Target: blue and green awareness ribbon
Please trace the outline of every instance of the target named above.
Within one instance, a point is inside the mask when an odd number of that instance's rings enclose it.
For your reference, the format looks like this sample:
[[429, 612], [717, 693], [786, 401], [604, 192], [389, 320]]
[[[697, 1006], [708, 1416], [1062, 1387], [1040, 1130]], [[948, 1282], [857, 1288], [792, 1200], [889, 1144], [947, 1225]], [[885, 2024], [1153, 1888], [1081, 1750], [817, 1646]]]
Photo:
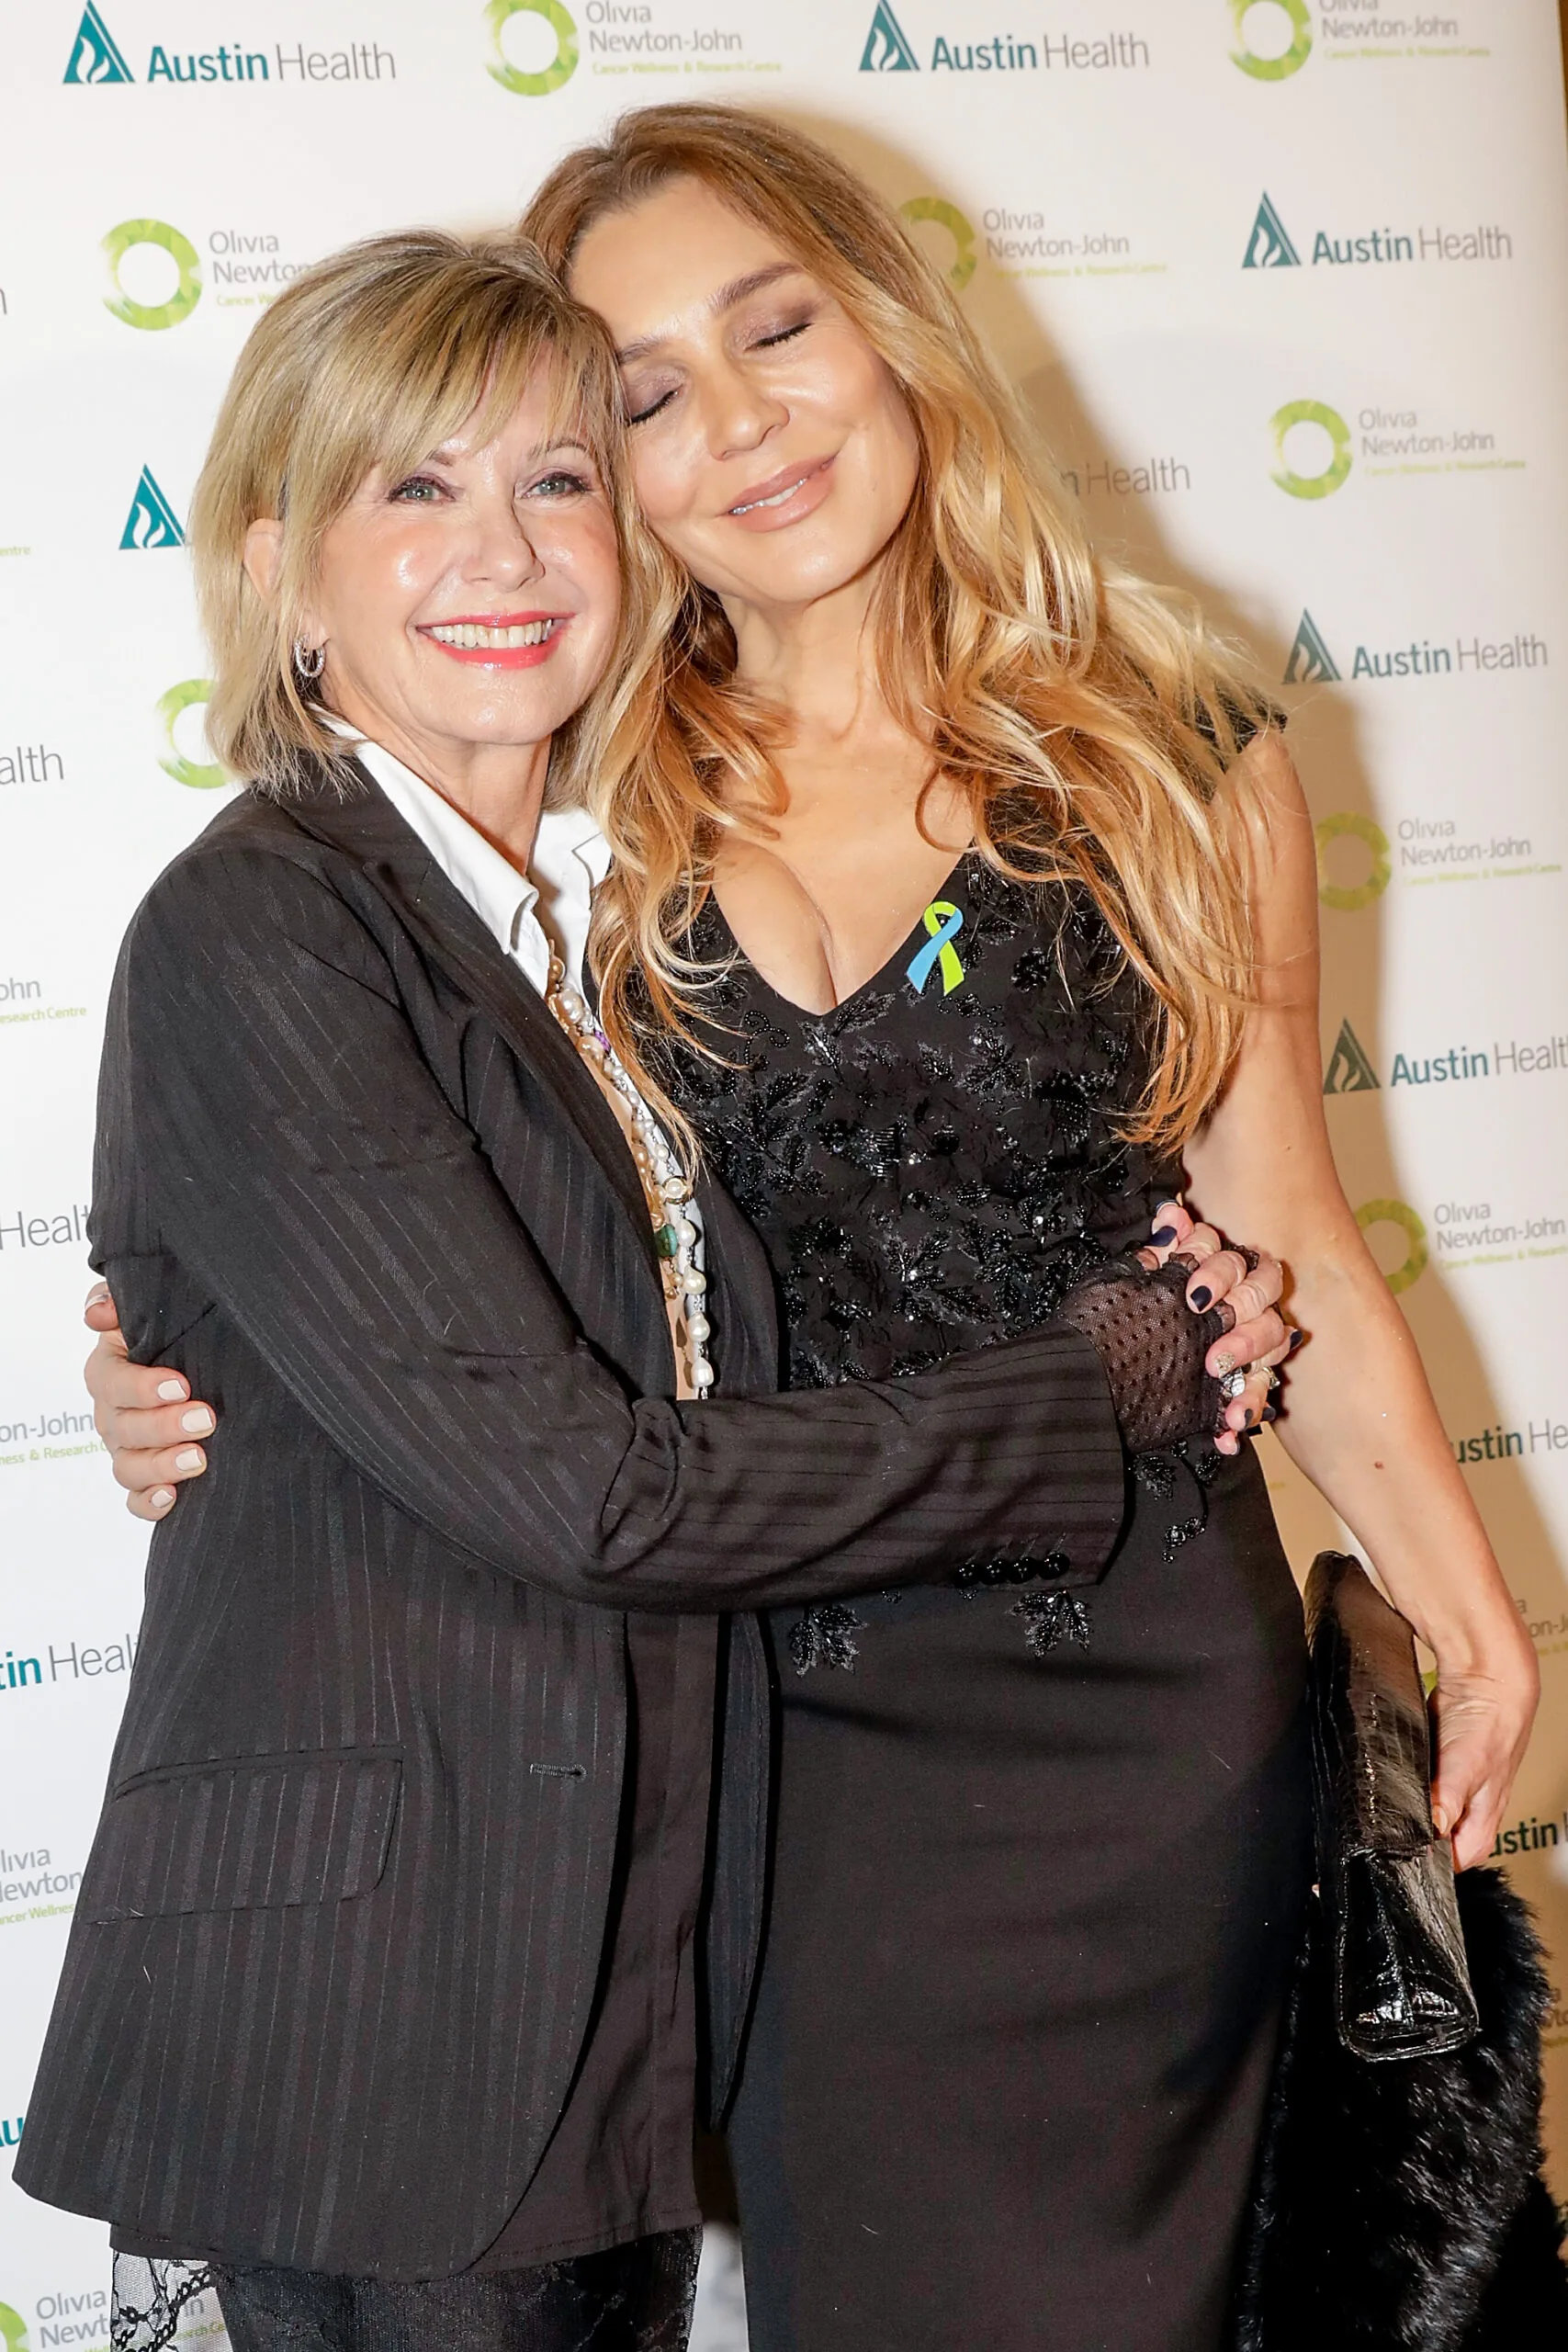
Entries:
[[944, 997], [951, 994], [964, 979], [964, 968], [952, 943], [964, 925], [963, 910], [949, 901], [936, 900], [928, 905], [921, 919], [928, 934], [928, 944], [919, 949], [907, 968], [907, 977], [918, 995], [921, 993], [933, 969], [941, 967]]

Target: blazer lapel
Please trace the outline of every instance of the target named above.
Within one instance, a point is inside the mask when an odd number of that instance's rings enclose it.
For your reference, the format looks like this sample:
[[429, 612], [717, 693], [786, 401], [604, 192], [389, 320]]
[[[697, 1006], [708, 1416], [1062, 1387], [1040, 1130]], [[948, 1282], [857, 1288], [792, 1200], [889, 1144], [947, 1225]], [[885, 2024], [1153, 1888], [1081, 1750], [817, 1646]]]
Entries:
[[625, 1136], [608, 1104], [555, 1017], [414, 833], [357, 763], [364, 792], [347, 799], [327, 787], [288, 801], [288, 813], [311, 836], [353, 856], [428, 954], [488, 1016], [576, 1130], [626, 1208], [642, 1250], [657, 1272], [658, 1261], [648, 1204]]

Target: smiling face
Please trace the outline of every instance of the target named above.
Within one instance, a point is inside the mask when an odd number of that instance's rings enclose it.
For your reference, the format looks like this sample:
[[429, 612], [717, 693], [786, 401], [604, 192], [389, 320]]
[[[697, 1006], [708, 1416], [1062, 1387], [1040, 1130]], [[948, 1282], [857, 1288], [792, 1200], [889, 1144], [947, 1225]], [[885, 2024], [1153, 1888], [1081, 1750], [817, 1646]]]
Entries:
[[803, 607], [865, 578], [894, 537], [913, 496], [920, 455], [914, 424], [891, 373], [837, 300], [765, 231], [734, 212], [694, 179], [679, 179], [628, 210], [606, 214], [585, 234], [570, 266], [570, 290], [608, 323], [620, 358], [637, 496], [651, 527], [701, 583], [735, 606], [781, 613]]
[[616, 535], [610, 503], [591, 455], [553, 417], [548, 382], [536, 379], [498, 432], [482, 443], [465, 430], [403, 476], [373, 469], [324, 534], [302, 637], [326, 650], [321, 692], [327, 707], [436, 780], [469, 762], [477, 749], [542, 744], [581, 707], [603, 675], [615, 643], [620, 602]]

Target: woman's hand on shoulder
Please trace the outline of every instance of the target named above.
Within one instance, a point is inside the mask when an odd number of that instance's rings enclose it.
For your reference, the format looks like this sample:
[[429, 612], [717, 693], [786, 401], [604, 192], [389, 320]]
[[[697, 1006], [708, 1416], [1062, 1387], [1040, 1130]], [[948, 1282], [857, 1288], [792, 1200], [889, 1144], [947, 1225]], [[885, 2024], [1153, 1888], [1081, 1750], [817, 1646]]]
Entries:
[[84, 1319], [98, 1338], [85, 1367], [85, 1383], [94, 1404], [95, 1428], [111, 1453], [114, 1477], [127, 1492], [127, 1507], [135, 1517], [155, 1523], [174, 1508], [178, 1485], [202, 1475], [208, 1466], [205, 1448], [195, 1440], [212, 1434], [217, 1419], [211, 1407], [191, 1397], [188, 1381], [172, 1368], [131, 1364], [108, 1286], [100, 1283], [89, 1294]]
[[1284, 1285], [1284, 1268], [1271, 1254], [1228, 1245], [1214, 1227], [1194, 1222], [1179, 1202], [1165, 1202], [1156, 1211], [1150, 1242], [1135, 1255], [1151, 1271], [1175, 1259], [1191, 1266], [1186, 1301], [1196, 1314], [1216, 1309], [1228, 1327], [1205, 1357], [1207, 1370], [1221, 1382], [1243, 1376], [1225, 1406], [1225, 1425], [1215, 1439], [1217, 1451], [1234, 1456], [1246, 1436], [1276, 1417], [1268, 1397], [1277, 1383], [1272, 1370], [1291, 1354], [1298, 1338], [1278, 1310]]

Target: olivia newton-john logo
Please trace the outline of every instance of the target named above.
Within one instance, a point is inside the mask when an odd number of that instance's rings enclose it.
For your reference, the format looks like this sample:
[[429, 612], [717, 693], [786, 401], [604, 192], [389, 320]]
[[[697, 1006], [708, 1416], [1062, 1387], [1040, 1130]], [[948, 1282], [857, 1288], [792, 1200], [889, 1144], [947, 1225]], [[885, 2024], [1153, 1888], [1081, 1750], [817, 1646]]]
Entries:
[[1090, 226], [1024, 200], [988, 205], [978, 216], [978, 226], [946, 198], [919, 195], [900, 206], [901, 217], [915, 230], [931, 223], [932, 234], [919, 241], [958, 291], [968, 284], [981, 257], [998, 275], [1016, 278], [1089, 279], [1165, 274], [1168, 262], [1153, 257], [1127, 234], [1098, 224]]
[[[340, 50], [318, 50], [277, 40], [268, 49], [246, 49], [238, 43], [222, 42], [211, 50], [192, 51], [159, 42], [152, 44], [142, 78], [149, 85], [276, 85], [395, 80], [398, 74], [394, 53], [374, 41], [357, 40]], [[138, 79], [95, 0], [90, 0], [81, 18], [62, 79], [67, 85], [131, 85]]]
[[157, 333], [181, 324], [197, 309], [209, 276], [218, 307], [252, 307], [267, 302], [305, 266], [283, 254], [277, 234], [265, 230], [231, 226], [215, 226], [206, 232], [206, 260], [182, 229], [155, 219], [141, 219], [118, 223], [101, 242], [108, 270], [110, 287], [104, 299], [112, 315], [134, 329]]
[[1428, 888], [1446, 884], [1498, 883], [1562, 873], [1562, 860], [1543, 854], [1534, 836], [1486, 826], [1478, 831], [1471, 821], [1437, 814], [1399, 819], [1394, 842], [1374, 819], [1360, 812], [1342, 810], [1324, 819], [1314, 827], [1320, 899], [1327, 908], [1345, 913], [1361, 912], [1382, 897], [1397, 873], [1403, 888]]
[[[492, 50], [486, 67], [492, 80], [515, 96], [546, 96], [565, 85], [577, 69], [580, 56], [578, 27], [559, 0], [488, 0], [483, 14]], [[526, 64], [516, 61], [525, 52]]]
[[[932, 37], [925, 71], [976, 73], [1100, 72], [1146, 68], [1152, 63], [1149, 41], [1131, 30], [1107, 28], [1087, 37], [1046, 28], [1032, 38], [1002, 30], [976, 40], [972, 23], [965, 23], [962, 40], [952, 24]], [[861, 72], [906, 73], [922, 71], [918, 51], [888, 0], [876, 0], [859, 60]]]
[[1318, 53], [1331, 62], [1378, 64], [1489, 56], [1489, 48], [1467, 36], [1466, 25], [1476, 21], [1477, 10], [1468, 6], [1463, 15], [1416, 7], [1404, 11], [1388, 0], [1334, 0], [1314, 12], [1305, 0], [1219, 0], [1228, 19], [1232, 62], [1252, 80], [1268, 85], [1290, 81]]
[[[163, 331], [184, 322], [197, 308], [202, 294], [201, 261], [195, 246], [177, 226], [151, 218], [124, 220], [109, 231], [100, 243], [110, 278], [110, 290], [104, 298], [110, 313], [126, 324], [142, 331]], [[128, 255], [146, 246], [168, 255], [177, 277], [173, 291], [161, 300], [149, 303], [127, 290], [121, 273]]]
[[207, 751], [205, 738], [199, 735], [199, 720], [186, 716], [200, 711], [211, 695], [212, 681], [197, 678], [177, 683], [161, 695], [155, 707], [158, 725], [158, 764], [175, 782], [192, 789], [217, 789], [231, 781], [220, 765], [208, 758], [197, 757], [196, 734], [201, 752]]
[[487, 68], [491, 79], [512, 94], [532, 98], [547, 97], [565, 86], [584, 62], [594, 76], [636, 77], [772, 73], [781, 71], [777, 59], [758, 57], [749, 50], [747, 34], [733, 27], [691, 17], [688, 0], [579, 0], [575, 14], [558, 0], [488, 0], [483, 14], [489, 36]]
[[1356, 469], [1371, 481], [1410, 476], [1524, 470], [1527, 460], [1503, 453], [1496, 434], [1478, 427], [1438, 423], [1415, 408], [1388, 408], [1371, 403], [1356, 410], [1354, 426], [1340, 410], [1318, 399], [1300, 399], [1282, 404], [1269, 421], [1274, 456], [1271, 478], [1278, 488], [1295, 499], [1311, 502], [1329, 497], [1343, 488]]
[[[1355, 1212], [1356, 1222], [1366, 1237], [1377, 1236], [1377, 1255], [1390, 1290], [1397, 1295], [1411, 1287], [1427, 1269], [1430, 1256], [1426, 1225], [1414, 1209], [1396, 1198], [1377, 1198], [1365, 1203]], [[1383, 1260], [1393, 1257], [1393, 1264], [1382, 1264]]]
[[1511, 233], [1496, 222], [1480, 222], [1461, 227], [1436, 221], [1400, 230], [1385, 224], [1347, 233], [1317, 228], [1303, 251], [1292, 238], [1278, 207], [1264, 191], [1247, 235], [1241, 265], [1245, 269], [1257, 270], [1513, 260], [1514, 247]]
[[975, 230], [965, 217], [953, 204], [938, 197], [923, 196], [908, 199], [899, 209], [901, 218], [913, 229], [923, 223], [932, 223], [951, 243], [951, 257], [946, 264], [946, 275], [954, 291], [962, 291], [973, 277], [977, 261]]

